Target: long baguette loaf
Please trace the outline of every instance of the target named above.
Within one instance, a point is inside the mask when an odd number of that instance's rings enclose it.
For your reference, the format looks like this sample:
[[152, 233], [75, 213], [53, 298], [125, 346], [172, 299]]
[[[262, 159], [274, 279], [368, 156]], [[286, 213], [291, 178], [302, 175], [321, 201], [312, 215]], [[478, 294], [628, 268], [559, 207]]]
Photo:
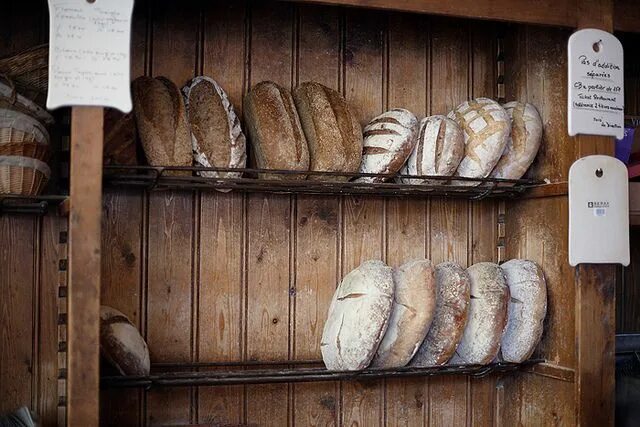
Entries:
[[100, 311], [100, 352], [122, 375], [148, 375], [150, 370], [150, 364], [149, 351], [147, 345], [139, 332], [124, 314], [113, 308], [106, 306], [101, 306]]

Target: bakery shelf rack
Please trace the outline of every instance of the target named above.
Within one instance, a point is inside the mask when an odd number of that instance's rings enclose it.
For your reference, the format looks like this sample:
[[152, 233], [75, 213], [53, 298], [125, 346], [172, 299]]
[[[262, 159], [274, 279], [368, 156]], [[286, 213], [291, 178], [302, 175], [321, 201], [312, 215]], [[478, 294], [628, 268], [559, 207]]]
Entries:
[[68, 201], [68, 196], [60, 195], [21, 196], [15, 195], [0, 195], [0, 215], [7, 214], [20, 214], [41, 216], [47, 214], [51, 208], [58, 208], [63, 214]]

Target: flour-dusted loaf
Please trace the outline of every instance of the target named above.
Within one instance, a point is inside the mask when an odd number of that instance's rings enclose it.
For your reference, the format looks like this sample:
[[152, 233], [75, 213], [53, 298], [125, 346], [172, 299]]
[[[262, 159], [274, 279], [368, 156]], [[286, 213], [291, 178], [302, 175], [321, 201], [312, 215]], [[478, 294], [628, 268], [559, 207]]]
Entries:
[[[405, 109], [397, 108], [381, 114], [368, 123], [364, 129], [364, 143], [362, 161], [359, 169], [360, 173], [387, 174], [395, 174], [402, 168], [415, 146], [418, 122], [414, 114]], [[358, 182], [382, 182], [384, 178], [370, 177], [358, 178]]]
[[[290, 92], [274, 83], [266, 81], [257, 84], [245, 97], [245, 121], [258, 169], [274, 169], [298, 171], [308, 171], [310, 166], [308, 146], [292, 96]], [[268, 179], [304, 179], [307, 175], [287, 175], [261, 174], [261, 178]]]
[[387, 329], [371, 365], [372, 367], [383, 368], [401, 367], [407, 365], [422, 343], [432, 323], [436, 305], [436, 282], [434, 268], [429, 260], [415, 260], [408, 262], [394, 270], [393, 275], [395, 286], [392, 310]]
[[[193, 162], [191, 146], [191, 139], [184, 102], [179, 90], [173, 82], [163, 77], [154, 78], [142, 76], [133, 81], [132, 88], [133, 108], [140, 138], [148, 163], [153, 166], [191, 166]], [[188, 173], [173, 173], [183, 175]]]
[[149, 353], [147, 345], [137, 329], [123, 313], [111, 307], [105, 306], [101, 306], [100, 311], [100, 350], [102, 355], [123, 375], [136, 375], [141, 376], [148, 375], [150, 371], [150, 362]]
[[466, 269], [471, 279], [470, 300], [468, 319], [462, 338], [450, 363], [455, 364], [489, 364], [497, 355], [500, 348], [500, 343], [506, 326], [509, 296], [509, 290], [503, 273], [500, 267], [496, 264], [488, 262], [480, 262]]
[[518, 363], [525, 361], [530, 357], [541, 338], [543, 331], [543, 325], [547, 307], [547, 294], [546, 283], [543, 271], [534, 261], [515, 259], [501, 265], [510, 291], [507, 326], [501, 344], [501, 352], [503, 361]]
[[543, 134], [543, 125], [542, 120], [538, 111], [531, 103], [511, 102], [504, 105], [504, 107], [511, 119], [511, 132], [505, 150], [490, 176], [495, 178], [512, 179], [518, 179], [522, 177], [533, 162], [540, 147]]
[[436, 305], [434, 317], [428, 333], [410, 364], [419, 367], [425, 367], [445, 364], [453, 355], [464, 332], [467, 321], [470, 295], [470, 279], [467, 271], [456, 263], [448, 262], [442, 262], [435, 267], [435, 274], [437, 291], [436, 298]]
[[[246, 164], [246, 140], [238, 118], [227, 94], [217, 82], [207, 76], [199, 76], [190, 81], [183, 89], [184, 98], [190, 127], [193, 155], [196, 165], [207, 167], [232, 168], [244, 168]], [[213, 178], [219, 177], [239, 178], [242, 173], [226, 172], [200, 171], [199, 175]]]
[[[308, 145], [310, 158], [310, 171], [326, 171], [352, 173], [358, 172], [362, 156], [363, 139], [361, 126], [342, 95], [334, 90], [315, 82], [306, 82], [297, 87], [293, 92], [293, 96]], [[335, 177], [327, 178], [311, 175], [308, 179], [327, 179], [343, 181], [348, 177]]]
[[[465, 152], [464, 134], [456, 122], [442, 115], [435, 115], [423, 119], [420, 123], [416, 145], [402, 170], [401, 175], [420, 175], [451, 176], [456, 170]], [[444, 183], [444, 181], [403, 178], [403, 182], [411, 184]]]
[[[488, 176], [499, 160], [504, 150], [508, 140], [511, 128], [511, 122], [508, 114], [500, 104], [488, 98], [479, 98], [474, 100], [464, 102], [449, 113], [448, 117], [456, 121], [463, 131], [465, 140], [465, 154], [459, 165], [455, 175], [470, 178], [484, 178]], [[474, 185], [475, 183], [467, 181], [455, 181], [461, 185]]]
[[360, 370], [366, 368], [370, 363], [386, 331], [393, 302], [394, 285], [391, 268], [385, 265], [382, 261], [371, 260], [365, 262], [345, 276], [336, 291], [330, 306], [321, 341], [321, 352], [326, 367], [330, 370]]

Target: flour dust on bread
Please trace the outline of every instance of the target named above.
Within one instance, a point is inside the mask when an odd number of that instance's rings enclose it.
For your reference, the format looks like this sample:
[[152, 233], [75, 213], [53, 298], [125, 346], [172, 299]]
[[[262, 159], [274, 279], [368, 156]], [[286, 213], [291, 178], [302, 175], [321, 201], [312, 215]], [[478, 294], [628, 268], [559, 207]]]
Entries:
[[424, 367], [442, 365], [448, 362], [454, 354], [466, 327], [469, 307], [470, 293], [470, 278], [466, 270], [454, 262], [443, 262], [435, 266], [435, 275], [437, 291], [434, 318], [426, 336], [420, 347], [410, 363], [411, 366]]
[[495, 178], [508, 179], [518, 179], [522, 177], [533, 162], [540, 147], [543, 135], [543, 125], [542, 120], [538, 111], [531, 103], [511, 102], [504, 105], [505, 109], [509, 115], [511, 120], [511, 133], [502, 156], [493, 170], [490, 176]]
[[[416, 144], [401, 172], [402, 175], [418, 176], [422, 175], [441, 176], [451, 176], [456, 170], [465, 152], [464, 134], [456, 122], [442, 115], [435, 115], [423, 119], [420, 123]], [[409, 184], [442, 184], [446, 181], [435, 180], [403, 178], [402, 182]]]
[[344, 277], [334, 294], [328, 313], [321, 340], [321, 351], [324, 362], [328, 370], [360, 370], [369, 366], [386, 331], [393, 303], [394, 283], [392, 275], [392, 269], [379, 260], [370, 260], [363, 263]]
[[[463, 131], [465, 140], [465, 153], [454, 175], [469, 178], [485, 178], [489, 175], [499, 160], [507, 144], [511, 128], [511, 122], [508, 114], [500, 104], [488, 98], [480, 98], [469, 101], [465, 101], [448, 114], [448, 117], [456, 121]], [[471, 181], [455, 181], [459, 185], [478, 185]]]
[[543, 325], [547, 308], [547, 290], [544, 274], [539, 265], [532, 261], [527, 260], [513, 259], [501, 265], [510, 291], [507, 326], [501, 344], [501, 351], [502, 359], [507, 362], [520, 363], [528, 359], [533, 353], [541, 338], [543, 331]]
[[[244, 168], [246, 164], [246, 140], [238, 118], [227, 94], [217, 82], [207, 76], [199, 76], [190, 81], [183, 89], [183, 93], [189, 121], [193, 154], [195, 164], [203, 167], [234, 168]], [[231, 172], [199, 171], [200, 176], [212, 178], [222, 177], [233, 178], [239, 178], [241, 173]]]
[[410, 261], [395, 269], [393, 273], [395, 287], [391, 314], [387, 329], [370, 366], [378, 368], [387, 368], [402, 367], [408, 364], [422, 343], [431, 325], [434, 315], [436, 303], [436, 282], [434, 269], [430, 261], [425, 259]]
[[116, 368], [123, 375], [129, 375], [144, 376], [149, 375], [150, 369], [150, 364], [149, 351], [146, 343], [136, 328], [123, 313], [111, 307], [105, 306], [101, 306], [100, 311], [100, 352], [106, 360]]
[[[396, 108], [379, 115], [367, 124], [364, 129], [364, 143], [362, 160], [359, 171], [361, 173], [384, 174], [395, 174], [402, 168], [415, 146], [418, 122], [414, 114], [405, 109]], [[370, 177], [363, 177], [356, 181], [361, 182], [382, 182], [384, 178]]]

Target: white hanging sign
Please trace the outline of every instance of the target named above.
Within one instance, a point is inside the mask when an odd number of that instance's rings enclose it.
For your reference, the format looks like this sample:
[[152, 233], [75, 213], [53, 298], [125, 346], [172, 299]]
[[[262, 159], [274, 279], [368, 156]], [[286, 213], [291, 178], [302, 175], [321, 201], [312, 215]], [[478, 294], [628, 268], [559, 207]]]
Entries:
[[131, 22], [134, 0], [48, 0], [50, 20], [49, 79], [47, 108], [54, 109], [59, 107], [76, 105], [113, 107], [125, 112], [131, 111], [132, 105], [130, 90], [130, 52]]
[[629, 235], [629, 201], [627, 168], [621, 161], [613, 157], [602, 155], [592, 155], [580, 159], [573, 163], [569, 172], [569, 263], [573, 266], [583, 263], [618, 263], [629, 266], [630, 258]]
[[570, 136], [582, 134], [613, 136], [619, 139], [623, 137], [624, 131], [624, 84], [623, 51], [622, 45], [616, 37], [605, 31], [594, 29], [586, 29], [575, 32], [569, 39], [568, 46], [568, 132]]

